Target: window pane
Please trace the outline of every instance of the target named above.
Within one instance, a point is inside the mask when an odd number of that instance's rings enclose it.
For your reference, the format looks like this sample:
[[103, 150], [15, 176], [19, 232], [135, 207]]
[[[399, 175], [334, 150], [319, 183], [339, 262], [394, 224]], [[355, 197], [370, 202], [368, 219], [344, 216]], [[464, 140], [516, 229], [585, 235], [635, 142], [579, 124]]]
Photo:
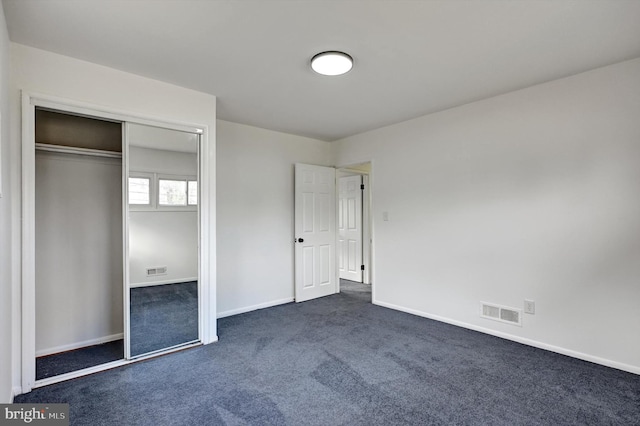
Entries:
[[150, 179], [146, 178], [135, 178], [129, 177], [129, 205], [150, 205]]
[[197, 181], [188, 181], [188, 204], [191, 205], [197, 205], [198, 203], [198, 186]]
[[185, 181], [159, 179], [159, 204], [163, 206], [187, 206], [187, 182]]

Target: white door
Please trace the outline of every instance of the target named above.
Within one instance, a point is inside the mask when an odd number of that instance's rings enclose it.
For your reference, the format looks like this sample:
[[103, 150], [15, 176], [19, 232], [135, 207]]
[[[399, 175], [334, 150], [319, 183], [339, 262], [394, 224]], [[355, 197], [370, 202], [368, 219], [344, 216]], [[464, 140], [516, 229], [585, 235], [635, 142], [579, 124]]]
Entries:
[[303, 164], [295, 164], [295, 297], [296, 303], [336, 293], [337, 289], [336, 252], [335, 168]]
[[338, 258], [339, 278], [353, 281], [362, 282], [362, 176], [358, 175], [339, 178], [338, 183], [339, 196], [338, 199]]

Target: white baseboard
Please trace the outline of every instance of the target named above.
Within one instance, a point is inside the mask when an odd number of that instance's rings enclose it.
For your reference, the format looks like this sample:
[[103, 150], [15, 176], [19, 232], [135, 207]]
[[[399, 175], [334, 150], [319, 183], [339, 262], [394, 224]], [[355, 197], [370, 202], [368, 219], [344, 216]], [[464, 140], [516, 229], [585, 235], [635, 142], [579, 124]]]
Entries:
[[69, 344], [59, 346], [50, 348], [43, 349], [36, 351], [36, 357], [44, 356], [58, 353], [81, 348], [94, 345], [105, 343], [117, 340], [123, 339], [123, 333], [113, 334], [114, 335], [105, 336], [80, 342], [76, 342]]
[[217, 314], [217, 318], [222, 318], [252, 311], [260, 309], [267, 308], [279, 305], [293, 302], [295, 298], [287, 298], [264, 303], [246, 307], [220, 312]]
[[13, 403], [14, 401], [15, 396], [22, 394], [22, 389], [19, 387], [13, 387], [10, 392], [10, 396], [9, 403]]
[[59, 383], [68, 380], [107, 370], [136, 362], [134, 361], [122, 359], [107, 363], [63, 374], [43, 379], [37, 380], [34, 384], [33, 389], [34, 389], [52, 384]]
[[167, 280], [155, 281], [151, 282], [131, 283], [129, 288], [134, 288], [154, 286], [160, 285], [171, 284], [177, 284], [195, 281], [199, 281], [197, 277], [188, 277], [186, 278], [180, 278]]
[[411, 314], [468, 329], [534, 347], [605, 366], [640, 375], [640, 367], [619, 362], [583, 353], [569, 349], [552, 345], [542, 342], [505, 333], [451, 319], [396, 305], [375, 300], [372, 304]]

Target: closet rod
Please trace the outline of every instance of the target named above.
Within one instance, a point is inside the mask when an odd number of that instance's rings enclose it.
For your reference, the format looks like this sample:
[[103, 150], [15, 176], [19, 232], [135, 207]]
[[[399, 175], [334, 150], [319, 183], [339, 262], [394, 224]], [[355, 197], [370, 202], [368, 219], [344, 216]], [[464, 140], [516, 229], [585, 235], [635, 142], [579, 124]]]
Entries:
[[49, 144], [39, 143], [35, 143], [35, 149], [37, 150], [51, 152], [72, 154], [90, 156], [112, 158], [122, 158], [122, 153], [118, 152], [102, 150], [83, 148]]

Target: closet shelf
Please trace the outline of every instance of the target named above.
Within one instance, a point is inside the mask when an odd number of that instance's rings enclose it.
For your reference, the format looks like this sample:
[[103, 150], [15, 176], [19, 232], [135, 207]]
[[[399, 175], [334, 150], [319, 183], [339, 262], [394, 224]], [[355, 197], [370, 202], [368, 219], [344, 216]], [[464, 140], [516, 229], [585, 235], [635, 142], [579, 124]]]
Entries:
[[36, 150], [52, 152], [72, 154], [90, 156], [112, 158], [122, 158], [122, 153], [118, 152], [102, 150], [83, 148], [67, 146], [49, 144], [41, 143], [36, 143], [35, 148]]

